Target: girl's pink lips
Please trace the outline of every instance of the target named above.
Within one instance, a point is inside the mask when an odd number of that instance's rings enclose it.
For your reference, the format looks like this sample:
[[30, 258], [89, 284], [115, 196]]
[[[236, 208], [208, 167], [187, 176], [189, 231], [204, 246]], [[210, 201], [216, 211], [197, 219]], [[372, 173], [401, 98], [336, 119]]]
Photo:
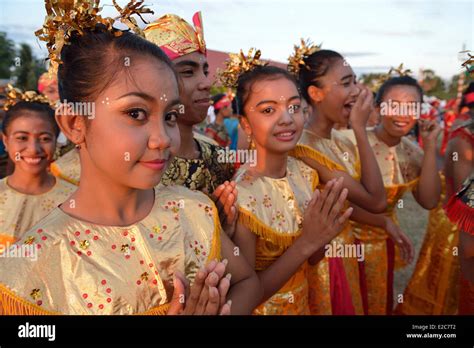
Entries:
[[167, 160], [163, 159], [154, 159], [156, 160], [148, 161], [142, 161], [138, 162], [140, 163], [146, 167], [155, 170], [161, 170], [166, 166]]

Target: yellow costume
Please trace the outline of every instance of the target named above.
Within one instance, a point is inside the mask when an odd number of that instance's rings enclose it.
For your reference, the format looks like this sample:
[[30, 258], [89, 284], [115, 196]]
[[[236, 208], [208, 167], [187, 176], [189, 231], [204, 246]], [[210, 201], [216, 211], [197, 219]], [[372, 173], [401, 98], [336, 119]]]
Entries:
[[[311, 314], [329, 315], [334, 314], [364, 314], [363, 295], [361, 288], [359, 273], [360, 264], [355, 257], [332, 258], [326, 257], [317, 264], [309, 267], [308, 277], [310, 290], [309, 294]], [[314, 160], [332, 170], [338, 170], [347, 172], [357, 180], [360, 176], [360, 166], [356, 149], [352, 142], [345, 137], [340, 131], [332, 130], [330, 139], [320, 137], [309, 130], [305, 129], [292, 155], [300, 159], [307, 158]], [[333, 241], [338, 245], [356, 245], [356, 242], [349, 224]]]
[[0, 245], [6, 246], [7, 244], [12, 244], [22, 237], [29, 229], [70, 196], [75, 191], [76, 187], [60, 179], [56, 179], [55, 185], [48, 191], [44, 193], [36, 195], [30, 195], [19, 192], [15, 190], [8, 185], [8, 176], [0, 181]]
[[[381, 314], [391, 314], [393, 305], [393, 279], [394, 269], [405, 266], [399, 256], [398, 248], [394, 244], [385, 230], [368, 225], [361, 224], [351, 221], [356, 238], [363, 243], [365, 250], [365, 279], [367, 287], [368, 309], [368, 314], [374, 315]], [[387, 198], [387, 207], [385, 213], [396, 225], [400, 225], [396, 215], [396, 207], [402, 204], [401, 198], [407, 191], [412, 190], [416, 187], [421, 170], [423, 151], [414, 143], [404, 136], [398, 145], [390, 147], [376, 137], [373, 129], [368, 129], [368, 138], [375, 155], [383, 180]], [[355, 142], [352, 130], [344, 131], [348, 138]]]
[[[277, 179], [255, 175], [251, 170], [242, 168], [236, 173], [236, 178], [238, 194], [237, 203], [239, 211], [239, 222], [257, 236], [256, 253], [256, 271], [266, 270], [286, 250], [301, 233], [304, 210], [312, 196], [313, 189], [318, 183], [317, 172], [299, 161], [289, 157], [286, 177]], [[305, 264], [287, 282], [276, 294], [255, 309], [254, 314], [265, 315], [288, 315], [309, 314], [308, 299], [308, 287]]]
[[99, 225], [82, 221], [68, 215], [59, 208], [54, 209], [50, 214], [38, 223], [13, 247], [28, 245], [39, 251], [37, 262], [32, 262], [27, 258], [6, 258], [0, 261], [0, 269], [16, 271], [0, 272], [0, 314], [165, 314], [173, 292], [172, 278], [175, 270], [182, 271], [192, 282], [198, 269], [209, 260], [220, 257], [220, 226], [216, 209], [212, 201], [200, 192], [192, 192], [180, 186], [164, 187], [160, 185], [155, 190], [155, 200], [152, 210], [146, 218], [132, 225], [123, 227]]
[[[431, 211], [427, 231], [414, 272], [404, 294], [404, 302], [397, 307], [397, 312], [401, 314], [414, 315], [437, 315], [468, 314], [469, 310], [464, 310], [474, 303], [472, 299], [474, 293], [472, 285], [460, 276], [460, 266], [456, 251], [458, 246], [459, 229], [454, 223], [468, 218], [471, 212], [463, 213], [462, 205], [456, 206], [456, 195], [450, 197], [446, 209], [449, 205], [452, 222], [450, 221], [440, 203], [435, 209]], [[459, 137], [474, 146], [474, 139], [472, 131], [472, 121], [468, 121], [451, 130], [450, 139]], [[442, 178], [443, 189], [440, 202], [444, 202], [447, 192], [454, 193], [457, 188], [453, 187], [453, 181], [451, 177]], [[465, 301], [470, 296], [471, 300]]]
[[456, 314], [458, 309], [460, 264], [455, 249], [458, 245], [459, 234], [456, 225], [450, 222], [443, 208], [446, 193], [445, 180], [442, 175], [442, 191], [440, 202], [436, 208], [430, 211], [428, 224], [426, 233], [414, 271], [403, 295], [403, 303], [399, 304], [396, 310], [397, 314], [416, 315], [451, 315]]

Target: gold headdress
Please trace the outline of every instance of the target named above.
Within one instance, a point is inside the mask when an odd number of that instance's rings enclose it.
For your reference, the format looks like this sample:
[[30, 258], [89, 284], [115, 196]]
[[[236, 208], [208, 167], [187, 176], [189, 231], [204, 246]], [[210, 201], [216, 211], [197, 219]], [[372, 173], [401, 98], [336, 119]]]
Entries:
[[253, 48], [250, 48], [246, 57], [242, 50], [237, 54], [231, 53], [225, 63], [227, 65], [225, 70], [218, 69], [217, 74], [217, 78], [223, 86], [233, 88], [237, 87], [237, 82], [240, 75], [244, 73], [252, 70], [258, 66], [265, 66], [269, 63], [261, 60], [260, 61], [261, 51]]
[[120, 15], [114, 19], [109, 17], [104, 18], [98, 14], [103, 9], [99, 6], [100, 0], [45, 0], [45, 6], [47, 14], [42, 28], [36, 31], [35, 34], [41, 41], [47, 42], [47, 47], [53, 70], [56, 69], [61, 62], [60, 56], [63, 46], [68, 44], [74, 32], [82, 36], [86, 31], [95, 29], [97, 24], [102, 24], [106, 30], [112, 32], [117, 36], [121, 35], [122, 31], [114, 29], [113, 25], [116, 20], [119, 20], [138, 34], [142, 34], [135, 20], [130, 16], [137, 14], [143, 20], [140, 14], [149, 13], [153, 14], [153, 11], [142, 6], [144, 0], [131, 0], [123, 9], [113, 0], [115, 8], [119, 11]]
[[172, 60], [187, 54], [198, 51], [206, 55], [206, 45], [204, 40], [204, 36], [201, 12], [196, 12], [193, 17], [194, 28], [182, 18], [173, 14], [167, 14], [145, 27], [144, 32], [146, 39], [160, 47], [168, 56]]
[[54, 102], [50, 101], [45, 95], [39, 94], [34, 91], [28, 91], [22, 92], [19, 88], [14, 88], [11, 84], [7, 84], [6, 95], [7, 99], [3, 107], [5, 111], [8, 110], [12, 107], [19, 102], [23, 101], [28, 102], [36, 102], [40, 103], [47, 104], [52, 107], [54, 107]]
[[298, 75], [301, 66], [308, 68], [305, 63], [304, 59], [316, 52], [321, 50], [321, 45], [313, 45], [309, 40], [309, 39], [305, 41], [302, 37], [301, 39], [301, 46], [294, 45], [294, 51], [293, 55], [290, 55], [288, 59], [288, 66], [287, 68], [289, 72], [295, 75]]
[[474, 75], [474, 56], [470, 54], [470, 51], [463, 51], [459, 53], [465, 53], [468, 55], [468, 59], [464, 62], [463, 61], [462, 66], [466, 68], [468, 74], [469, 72], [473, 77]]
[[375, 78], [369, 83], [369, 87], [373, 92], [377, 92], [379, 90], [383, 83], [390, 79], [390, 78], [398, 76], [400, 77], [405, 76], [411, 76], [412, 72], [410, 69], [403, 69], [403, 63], [401, 63], [397, 68], [393, 67], [389, 69], [388, 73], [380, 75], [379, 77]]

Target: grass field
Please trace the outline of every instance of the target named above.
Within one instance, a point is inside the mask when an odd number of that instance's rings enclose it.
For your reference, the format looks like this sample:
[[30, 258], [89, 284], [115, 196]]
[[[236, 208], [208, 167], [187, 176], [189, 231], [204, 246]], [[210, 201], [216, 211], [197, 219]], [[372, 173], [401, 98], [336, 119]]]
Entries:
[[401, 270], [395, 272], [394, 283], [394, 299], [396, 300], [398, 294], [402, 294], [412, 275], [425, 234], [428, 220], [429, 211], [422, 208], [415, 200], [411, 192], [407, 192], [403, 198], [404, 204], [404, 208], [397, 211], [401, 228], [411, 239], [415, 247], [415, 259], [410, 265]]

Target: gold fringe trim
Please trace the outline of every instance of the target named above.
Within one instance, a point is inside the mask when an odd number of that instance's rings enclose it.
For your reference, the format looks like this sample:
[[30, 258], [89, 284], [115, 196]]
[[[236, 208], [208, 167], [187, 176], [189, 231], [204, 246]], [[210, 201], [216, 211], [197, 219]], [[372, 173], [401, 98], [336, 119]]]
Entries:
[[360, 181], [361, 177], [361, 165], [359, 156], [357, 151], [357, 159], [355, 163], [355, 174], [353, 176], [354, 179], [358, 181]]
[[211, 249], [209, 253], [207, 261], [209, 262], [212, 260], [216, 259], [221, 260], [221, 240], [220, 236], [222, 229], [222, 227], [220, 223], [219, 216], [216, 206], [213, 203], [214, 228], [213, 235], [211, 245]]
[[299, 230], [295, 233], [288, 234], [279, 232], [263, 223], [257, 218], [249, 212], [239, 207], [239, 213], [238, 222], [249, 229], [258, 236], [278, 246], [286, 248], [292, 245], [295, 239], [301, 234], [301, 230]]
[[5, 234], [0, 234], [0, 245], [5, 247], [8, 244], [13, 244], [18, 240], [13, 236]]
[[169, 303], [165, 303], [167, 304], [160, 305], [156, 307], [150, 309], [142, 313], [133, 314], [136, 315], [142, 315], [146, 316], [155, 315], [166, 315], [169, 309], [170, 305]]
[[316, 161], [317, 162], [326, 167], [330, 170], [338, 170], [346, 172], [348, 171], [341, 165], [333, 161], [321, 153], [310, 147], [306, 145], [301, 144], [297, 144], [295, 148], [290, 152], [290, 156], [300, 159], [306, 157]]
[[312, 189], [313, 191], [318, 187], [319, 183], [319, 173], [314, 169], [313, 168], [314, 173], [312, 181]]
[[6, 287], [2, 284], [0, 284], [0, 314], [3, 315], [60, 315], [61, 313], [46, 310], [37, 305], [30, 302], [22, 298]]
[[398, 188], [403, 188], [412, 189], [418, 184], [419, 178], [417, 178], [405, 183], [401, 184], [397, 184], [386, 186], [385, 187], [386, 190]]
[[[64, 315], [61, 313], [47, 310], [22, 298], [6, 287], [2, 284], [0, 284], [0, 314], [3, 315]], [[150, 309], [142, 313], [138, 313], [133, 315], [166, 315], [171, 304], [167, 303]]]

